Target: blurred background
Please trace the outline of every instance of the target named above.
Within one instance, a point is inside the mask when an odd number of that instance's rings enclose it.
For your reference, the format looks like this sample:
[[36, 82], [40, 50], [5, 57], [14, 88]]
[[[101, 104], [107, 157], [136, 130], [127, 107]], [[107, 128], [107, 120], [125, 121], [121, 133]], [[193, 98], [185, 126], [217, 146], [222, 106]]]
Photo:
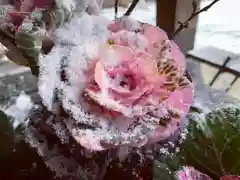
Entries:
[[[235, 70], [240, 71], [240, 65], [238, 69], [236, 65], [240, 64], [240, 58], [238, 58], [240, 51], [240, 24], [237, 19], [240, 15], [239, 9], [240, 5], [240, 0], [221, 0], [215, 4], [207, 11], [200, 14], [197, 19], [197, 22], [194, 28], [196, 29], [193, 45], [193, 51], [191, 51], [191, 55], [203, 58], [207, 61], [213, 61], [213, 58], [218, 67], [211, 66], [207, 63], [199, 63], [203, 83], [209, 85], [219, 70], [224, 71], [218, 75], [211, 87], [225, 91], [228, 86], [234, 81], [233, 85], [228, 90], [228, 94], [237, 98], [240, 98], [240, 80], [234, 78], [238, 76], [238, 72], [233, 73], [225, 72], [221, 66], [229, 55], [232, 59], [230, 63], [232, 67], [235, 66]], [[157, 4], [155, 0], [140, 0], [140, 2], [132, 13], [132, 17], [133, 17], [140, 21], [156, 25]], [[107, 17], [114, 17], [114, 2], [111, 0], [105, 0], [103, 14]], [[131, 0], [120, 0], [118, 16], [119, 18], [124, 13], [131, 2]], [[201, 0], [199, 3], [200, 8], [202, 8], [214, 1], [212, 0]]]

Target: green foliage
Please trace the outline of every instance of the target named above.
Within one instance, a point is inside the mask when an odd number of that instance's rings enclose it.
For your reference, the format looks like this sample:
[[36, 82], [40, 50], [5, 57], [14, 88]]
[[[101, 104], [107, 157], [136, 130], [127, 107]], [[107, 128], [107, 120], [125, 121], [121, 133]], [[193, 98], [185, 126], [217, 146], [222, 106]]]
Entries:
[[18, 65], [29, 67], [31, 68], [32, 74], [37, 76], [38, 74], [38, 69], [37, 64], [42, 45], [42, 40], [41, 40], [30, 33], [22, 32], [17, 32], [14, 38], [7, 37], [3, 34], [4, 33], [0, 34], [1, 39], [0, 39], [4, 46], [7, 47], [8, 51], [6, 52], [6, 56], [7, 56], [9, 60]]
[[22, 53], [25, 57], [30, 58], [36, 58], [36, 62], [37, 62], [38, 56], [40, 53], [42, 46], [42, 40], [38, 37], [37, 37], [30, 32], [18, 31], [15, 36], [15, 41], [17, 45], [17, 47]]
[[15, 46], [13, 46], [15, 45], [11, 46], [9, 50], [7, 51], [6, 56], [7, 56], [9, 60], [18, 65], [25, 66], [29, 67], [29, 63], [27, 58], [23, 56], [19, 49]]
[[9, 153], [10, 155], [12, 151], [14, 146], [14, 131], [12, 126], [9, 120], [9, 119], [6, 114], [2, 111], [0, 111], [0, 162], [1, 160], [1, 159], [9, 156]]
[[201, 119], [197, 116], [192, 116], [189, 120], [188, 133], [186, 139], [181, 146], [181, 151], [179, 155], [182, 157], [181, 162], [182, 164], [192, 166], [198, 170], [209, 175], [210, 176], [215, 179], [219, 179], [221, 176], [230, 174], [235, 175], [240, 175], [240, 110], [237, 106], [232, 106], [215, 110], [205, 116], [205, 119]]
[[25, 141], [23, 135], [24, 131], [24, 127], [20, 125], [14, 131], [10, 120], [4, 112], [0, 110], [0, 175], [1, 179], [12, 179], [16, 180], [31, 179], [52, 179], [52, 172], [46, 167], [44, 162], [42, 158], [38, 154], [34, 148], [30, 148], [28, 144]]
[[175, 154], [167, 154], [169, 155], [165, 155], [165, 157], [160, 161], [154, 161], [153, 172], [153, 180], [177, 180], [175, 172], [180, 168], [179, 159]]
[[153, 180], [177, 180], [173, 171], [169, 169], [169, 167], [165, 164], [161, 162], [157, 161], [154, 162], [153, 176]]
[[42, 21], [45, 23], [48, 30], [52, 30], [61, 26], [72, 16], [72, 13], [70, 12], [68, 12], [62, 8], [54, 8], [52, 9], [48, 9], [43, 12]]

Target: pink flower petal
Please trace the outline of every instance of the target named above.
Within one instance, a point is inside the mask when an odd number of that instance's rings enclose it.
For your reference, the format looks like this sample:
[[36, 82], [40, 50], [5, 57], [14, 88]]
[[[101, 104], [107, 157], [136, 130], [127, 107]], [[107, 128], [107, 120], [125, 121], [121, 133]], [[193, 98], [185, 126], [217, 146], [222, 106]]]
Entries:
[[161, 127], [159, 126], [156, 130], [156, 131], [151, 134], [149, 134], [148, 139], [148, 144], [152, 144], [163, 140], [171, 136], [179, 127], [177, 126], [178, 124], [178, 120], [174, 120], [166, 127]]
[[96, 64], [94, 78], [96, 82], [100, 88], [100, 89], [107, 88], [106, 85], [108, 85], [104, 82], [107, 81], [106, 76], [106, 72], [101, 62], [97, 62]]
[[182, 170], [177, 171], [176, 174], [178, 178], [178, 180], [210, 180], [212, 179], [208, 176], [198, 171], [192, 167], [184, 166]]
[[123, 62], [132, 61], [134, 60], [134, 56], [133, 51], [129, 48], [124, 46], [116, 45], [112, 45], [110, 46], [105, 46], [101, 47], [99, 53], [100, 53], [99, 56], [100, 61], [102, 62], [105, 67], [106, 68], [110, 67], [111, 68], [118, 65]]
[[168, 37], [166, 33], [161, 29], [155, 26], [153, 26], [149, 24], [144, 24], [143, 27], [143, 35], [147, 38], [150, 43], [150, 45], [154, 45], [152, 44], [159, 41], [168, 40]]
[[193, 87], [188, 87], [181, 90], [177, 90], [171, 94], [167, 100], [166, 100], [165, 104], [175, 109], [177, 109], [179, 110], [181, 114], [181, 118], [183, 118], [188, 112], [191, 105], [193, 101], [194, 92]]
[[95, 138], [91, 135], [90, 134], [86, 134], [86, 135], [77, 136], [73, 136], [75, 140], [85, 148], [92, 151], [102, 151], [106, 149], [101, 145], [99, 140]]
[[110, 31], [115, 33], [121, 30], [122, 28], [122, 24], [120, 19], [117, 20], [112, 23], [108, 25], [108, 28]]
[[[154, 43], [159, 43], [163, 41], [164, 40], [168, 40], [167, 34], [162, 30], [159, 28], [148, 24], [144, 24], [144, 33], [143, 31], [144, 36], [148, 39], [149, 43], [149, 49], [150, 53], [157, 57], [159, 50], [154, 48]], [[171, 58], [172, 58], [176, 61], [179, 68], [183, 73], [185, 69], [185, 57], [178, 46], [177, 45], [174, 41], [170, 41], [171, 53]]]
[[119, 89], [111, 89], [111, 95], [114, 99], [118, 99], [118, 100], [121, 104], [128, 105], [133, 105], [136, 100], [139, 100], [144, 93], [149, 90], [149, 87], [143, 86], [144, 87], [139, 87], [136, 89], [132, 91], [122, 91]]
[[[194, 91], [193, 87], [188, 87], [181, 90], [177, 90], [171, 94], [167, 100], [163, 103], [162, 104], [163, 107], [169, 107], [169, 106], [174, 109], [177, 109], [180, 113], [180, 120], [185, 117], [188, 112], [191, 105], [193, 101]], [[155, 142], [161, 141], [161, 140], [165, 139], [175, 132], [178, 128], [177, 124], [178, 124], [179, 119], [173, 119], [171, 123], [169, 124], [167, 128], [163, 127], [159, 127], [154, 134], [149, 137], [149, 139], [148, 143], [151, 144]]]
[[149, 82], [155, 82], [157, 77], [158, 79], [159, 77], [159, 75], [156, 61], [155, 61], [151, 55], [145, 52], [137, 52], [136, 54], [137, 62], [136, 62], [138, 67], [140, 68], [136, 69], [143, 74]]
[[95, 70], [95, 74], [94, 76], [95, 80], [101, 89], [103, 89], [107, 88], [107, 84], [108, 85], [106, 81], [108, 81], [107, 77], [108, 77], [106, 70], [108, 68], [103, 66], [107, 64], [106, 61], [114, 61], [114, 60], [118, 61], [115, 59], [110, 58], [112, 57], [109, 51], [107, 50], [111, 50], [115, 51], [112, 53], [116, 53], [117, 57], [113, 57], [115, 58], [119, 58], [119, 60], [123, 62], [126, 61], [133, 61], [134, 58], [133, 53], [129, 48], [117, 45], [113, 45], [107, 49], [104, 50], [106, 50], [103, 55], [103, 57], [101, 60], [101, 62], [97, 62]]
[[112, 45], [111, 47], [118, 55], [120, 59], [120, 61], [124, 62], [125, 60], [125, 62], [128, 61], [133, 61], [134, 59], [134, 55], [133, 51], [129, 48], [124, 46], [116, 45]]

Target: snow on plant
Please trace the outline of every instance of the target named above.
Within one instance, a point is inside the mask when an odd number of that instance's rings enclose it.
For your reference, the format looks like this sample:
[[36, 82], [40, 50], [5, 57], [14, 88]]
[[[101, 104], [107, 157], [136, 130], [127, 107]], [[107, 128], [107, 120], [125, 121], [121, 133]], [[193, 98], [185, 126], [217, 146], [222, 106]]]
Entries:
[[15, 129], [19, 124], [25, 122], [28, 117], [30, 111], [34, 105], [29, 96], [24, 93], [22, 93], [16, 98], [15, 102], [16, 103], [12, 105], [3, 111], [7, 114], [7, 115], [13, 118], [13, 125]]
[[[103, 17], [99, 16], [90, 16], [85, 14], [80, 17], [77, 15], [66, 25], [55, 32], [55, 46], [51, 52], [40, 60], [39, 92], [42, 97], [45, 104], [49, 109], [53, 108], [56, 92], [58, 98], [61, 102], [64, 109], [71, 114], [72, 118], [65, 122], [68, 128], [77, 142], [87, 149], [97, 151], [123, 146], [132, 147], [136, 147], [166, 139], [179, 128], [179, 123], [188, 111], [193, 98], [193, 86], [182, 73], [185, 71], [185, 62], [184, 57], [180, 50], [174, 42], [169, 40], [165, 32], [159, 28], [146, 24], [142, 24], [126, 17], [111, 23]], [[88, 125], [88, 128], [79, 126], [79, 125]]]

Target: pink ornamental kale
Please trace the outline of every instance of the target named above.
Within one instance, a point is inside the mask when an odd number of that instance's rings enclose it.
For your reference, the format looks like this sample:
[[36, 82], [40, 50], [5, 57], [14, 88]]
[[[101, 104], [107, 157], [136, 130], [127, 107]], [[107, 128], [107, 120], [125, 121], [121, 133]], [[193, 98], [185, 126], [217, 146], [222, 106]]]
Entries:
[[[194, 90], [193, 86], [184, 75], [185, 67], [185, 59], [179, 48], [173, 41], [169, 40], [165, 32], [159, 28], [148, 24], [143, 24], [139, 23], [139, 29], [131, 30], [130, 28], [126, 28], [125, 24], [131, 24], [131, 22], [122, 22], [119, 20], [109, 25], [110, 33], [108, 39], [109, 44], [101, 45], [98, 56], [93, 60], [88, 72], [89, 76], [89, 82], [86, 87], [84, 95], [90, 100], [96, 112], [100, 116], [105, 116], [110, 119], [116, 119], [115, 126], [118, 130], [116, 137], [124, 133], [124, 137], [128, 137], [128, 129], [134, 121], [138, 125], [136, 131], [132, 130], [137, 134], [135, 145], [131, 140], [123, 140], [123, 145], [136, 147], [166, 139], [179, 128], [179, 122], [188, 112], [193, 99], [193, 94]], [[91, 150], [96, 151], [109, 149], [120, 145], [110, 141], [105, 142], [93, 131], [92, 136], [88, 134], [74, 135], [75, 139], [84, 147]], [[144, 126], [153, 128], [149, 133], [143, 132]], [[102, 136], [107, 133], [108, 129], [103, 130]]]
[[[183, 167], [183, 169], [178, 171], [176, 174], [178, 179], [179, 180], [213, 180], [210, 177], [202, 173], [201, 173], [193, 168], [194, 167]], [[226, 178], [225, 180], [227, 180]]]

